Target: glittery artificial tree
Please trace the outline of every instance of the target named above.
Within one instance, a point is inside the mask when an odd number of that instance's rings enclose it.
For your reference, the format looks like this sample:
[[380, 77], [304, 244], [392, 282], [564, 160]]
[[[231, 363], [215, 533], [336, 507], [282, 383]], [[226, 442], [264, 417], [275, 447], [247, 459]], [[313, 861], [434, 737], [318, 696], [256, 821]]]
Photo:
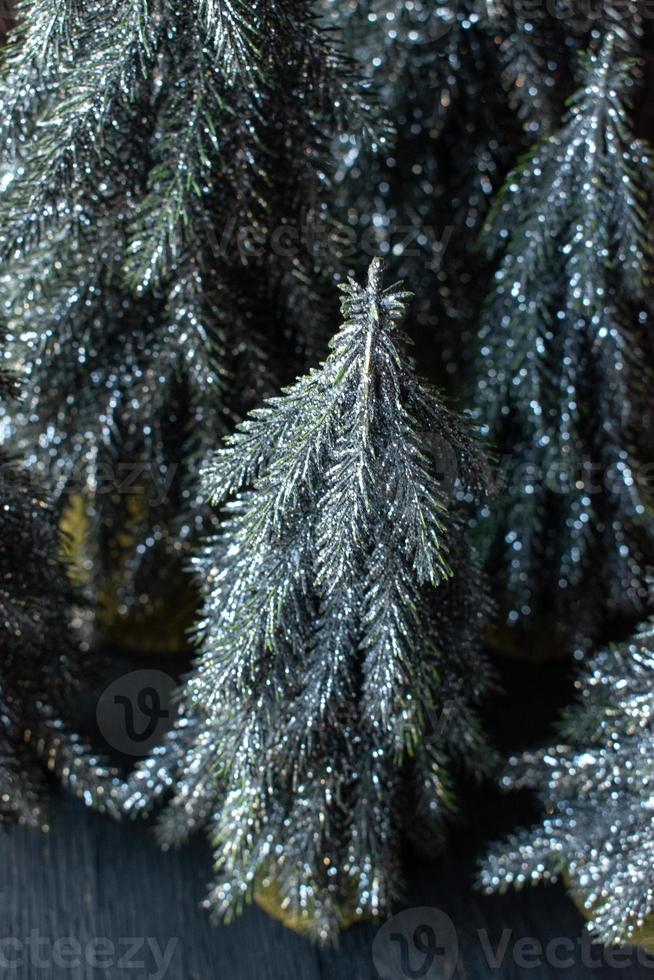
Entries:
[[509, 177], [485, 228], [484, 239], [488, 252], [501, 257], [482, 320], [475, 396], [478, 420], [499, 457], [499, 492], [487, 525], [491, 565], [498, 573], [497, 597], [506, 622], [514, 627], [513, 646], [531, 648], [542, 635], [548, 647], [562, 653], [585, 650], [613, 618], [643, 615], [647, 599], [647, 569], [654, 556], [650, 484], [642, 420], [646, 416], [652, 376], [644, 334], [652, 248], [644, 212], [652, 189], [649, 151], [632, 135], [628, 102], [633, 66], [624, 57], [626, 37], [609, 29], [599, 50], [585, 57], [583, 80], [559, 129], [527, 155]]
[[[476, 419], [499, 458], [499, 495], [477, 521], [501, 616], [489, 636], [506, 650], [577, 655], [631, 629], [647, 610], [654, 547], [646, 423], [651, 418], [650, 171], [647, 149], [634, 138], [630, 100], [641, 84], [632, 57], [645, 51], [638, 3], [560, 4], [499, 0], [187, 0], [21, 0], [3, 57], [0, 81], [0, 317], [7, 328], [6, 361], [24, 377], [24, 398], [1, 403], [0, 432], [13, 456], [1, 455], [0, 617], [5, 633], [0, 679], [0, 817], [45, 825], [46, 768], [96, 806], [140, 815], [164, 804], [158, 835], [166, 848], [205, 828], [214, 846], [216, 880], [206, 904], [228, 918], [251, 896], [321, 942], [353, 919], [386, 916], [399, 887], [402, 842], [438, 847], [452, 806], [456, 770], [484, 772], [492, 760], [475, 714], [491, 679], [480, 646], [491, 602], [465, 527], [489, 482], [486, 466], [466, 427], [415, 374], [400, 324], [408, 312], [420, 370], [457, 391], [472, 370]], [[580, 684], [582, 704], [566, 716], [566, 744], [512, 761], [505, 784], [535, 786], [549, 815], [489, 859], [483, 875], [487, 888], [563, 874], [587, 906], [598, 934], [609, 941], [633, 937], [650, 910], [647, 865], [650, 801], [647, 743], [651, 633], [649, 626], [632, 641], [594, 656]], [[83, 697], [82, 667], [68, 623], [73, 585], [83, 593], [84, 641], [162, 651], [181, 647], [202, 595], [198, 659], [182, 690], [174, 730], [123, 784], [69, 725], [69, 699]], [[377, 259], [365, 287], [345, 286], [344, 322], [320, 367], [336, 308], [334, 282], [380, 252], [417, 293], [411, 308], [400, 285], [384, 289]], [[197, 592], [185, 571], [194, 553]], [[71, 562], [60, 561], [61, 530]]]
[[399, 883], [400, 831], [408, 825], [438, 833], [451, 801], [449, 762], [480, 771], [490, 759], [473, 712], [489, 680], [479, 641], [488, 604], [482, 577], [465, 540], [453, 493], [456, 486], [474, 495], [484, 491], [487, 467], [462, 423], [444, 408], [436, 392], [416, 377], [400, 327], [408, 296], [399, 285], [383, 289], [380, 260], [373, 260], [365, 288], [352, 281], [344, 288], [343, 324], [333, 339], [328, 360], [247, 416], [206, 468], [205, 485], [214, 504], [228, 497], [226, 524], [219, 536], [209, 541], [197, 565], [207, 596], [198, 632], [202, 652], [180, 695], [180, 716], [167, 744], [141, 765], [126, 791], [127, 812], [148, 811], [169, 786], [175, 791], [158, 827], [162, 842], [169, 847], [205, 823], [213, 845], [217, 880], [209, 896], [209, 905], [221, 916], [230, 916], [257, 890], [272, 892], [294, 923], [324, 942], [349, 918], [386, 915]]
[[[342, 135], [335, 197], [350, 231], [356, 234], [356, 247], [361, 253], [391, 255], [398, 275], [410, 281], [416, 295], [410, 314], [412, 333], [420, 347], [423, 367], [453, 389], [460, 378], [464, 352], [471, 350], [477, 299], [469, 285], [482, 274], [474, 237], [494, 191], [513, 158], [516, 141], [520, 145], [520, 126], [514, 114], [508, 111], [500, 77], [501, 68], [492, 38], [476, 11], [477, 3], [354, 1], [326, 3], [326, 17], [337, 24], [348, 50], [359, 65], [368, 67], [371, 82], [392, 125], [381, 148], [376, 153], [351, 129]], [[503, 132], [497, 131], [502, 119], [506, 124]]]
[[482, 867], [481, 882], [488, 891], [563, 878], [587, 913], [591, 931], [606, 943], [651, 941], [651, 916], [654, 911], [652, 888], [652, 851], [654, 844], [654, 734], [654, 627], [650, 622], [625, 642], [600, 650], [587, 664], [578, 683], [580, 702], [567, 711], [560, 733], [560, 741], [548, 748], [512, 758], [503, 782], [506, 789], [534, 788], [546, 814], [539, 825], [519, 832], [497, 846]]
[[[178, 578], [172, 572], [208, 519], [198, 492], [197, 467], [217, 435], [263, 391], [270, 390], [279, 364], [288, 376], [320, 332], [321, 267], [329, 268], [330, 221], [326, 206], [330, 142], [342, 116], [367, 112], [348, 63], [314, 24], [309, 3], [299, 2], [127, 0], [83, 3], [72, 0], [21, 2], [6, 51], [0, 92], [2, 307], [12, 339], [12, 356], [26, 371], [25, 408], [12, 420], [20, 448], [42, 476], [67, 529], [75, 536], [90, 596], [109, 621], [149, 620], [131, 644], [152, 643], [152, 613], [174, 608], [186, 622]], [[294, 248], [277, 234], [286, 229], [301, 242]]]
[[392, 255], [397, 274], [411, 282], [416, 297], [411, 310], [411, 328], [420, 348], [422, 366], [450, 389], [458, 392], [474, 358], [476, 326], [493, 265], [477, 246], [478, 235], [494, 195], [515, 160], [538, 136], [547, 135], [556, 127], [567, 96], [574, 90], [578, 51], [598, 35], [597, 11], [574, 6], [492, 0], [409, 0], [324, 0], [327, 21], [337, 25], [348, 51], [368, 74], [392, 127], [380, 149], [373, 153], [353, 127], [341, 136], [336, 200], [360, 251]]
[[[60, 554], [60, 539], [54, 514], [43, 494], [18, 462], [0, 449], [0, 822], [17, 821], [31, 827], [47, 827], [49, 773], [84, 799], [117, 814], [112, 798], [118, 781], [116, 773], [103, 763], [65, 721], [73, 698], [78, 690], [82, 663], [82, 651], [76, 647], [69, 621], [72, 615], [73, 599]], [[0, 359], [0, 399], [12, 399], [16, 396], [14, 379], [2, 368]]]

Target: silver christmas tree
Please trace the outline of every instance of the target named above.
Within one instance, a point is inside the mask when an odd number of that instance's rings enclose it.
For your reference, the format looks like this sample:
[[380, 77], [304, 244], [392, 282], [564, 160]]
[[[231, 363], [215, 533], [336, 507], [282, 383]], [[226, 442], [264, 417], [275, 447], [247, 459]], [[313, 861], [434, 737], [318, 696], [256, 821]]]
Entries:
[[439, 828], [450, 801], [448, 759], [477, 772], [490, 760], [473, 711], [489, 680], [479, 640], [488, 604], [482, 578], [465, 540], [451, 484], [477, 495], [485, 491], [486, 465], [464, 425], [444, 408], [436, 392], [416, 378], [400, 328], [409, 295], [398, 286], [383, 289], [380, 260], [373, 260], [365, 288], [351, 281], [344, 289], [343, 325], [333, 339], [328, 360], [246, 417], [208, 466], [204, 482], [214, 504], [228, 498], [224, 531], [208, 543], [197, 563], [207, 598], [198, 631], [201, 655], [181, 694], [181, 715], [167, 745], [140, 766], [125, 792], [127, 812], [147, 811], [171, 785], [175, 794], [160, 823], [161, 842], [170, 846], [206, 822], [213, 846], [217, 880], [208, 902], [219, 915], [232, 915], [257, 887], [275, 886], [282, 906], [320, 940], [330, 939], [347, 916], [385, 915], [397, 888], [401, 828]]
[[480, 880], [488, 891], [552, 880], [562, 875], [589, 912], [591, 931], [606, 942], [628, 941], [654, 910], [653, 864], [654, 824], [654, 626], [650, 622], [628, 641], [599, 651], [588, 663], [579, 682], [580, 703], [567, 711], [561, 731], [561, 742], [543, 750], [512, 758], [502, 784], [508, 789], [530, 787], [536, 790], [545, 814], [539, 825], [511, 836], [507, 842], [497, 846], [484, 863]]
[[548, 621], [551, 643], [563, 651], [586, 648], [610, 615], [644, 613], [647, 567], [654, 556], [650, 490], [638, 468], [646, 457], [641, 421], [647, 406], [643, 394], [652, 374], [643, 335], [645, 297], [651, 274], [652, 244], [644, 219], [644, 205], [653, 187], [648, 150], [631, 134], [628, 104], [632, 67], [613, 32], [608, 33], [599, 52], [586, 56], [584, 82], [572, 100], [561, 128], [532, 152], [508, 178], [484, 232], [489, 253], [502, 255], [482, 321], [475, 397], [479, 421], [502, 458], [502, 485], [488, 529], [492, 565], [499, 569], [498, 598], [508, 624], [526, 629]]
[[[91, 667], [71, 627], [74, 598], [61, 555], [61, 542], [54, 511], [45, 495], [23, 466], [0, 445], [0, 822], [16, 821], [31, 827], [47, 828], [48, 819], [49, 773], [87, 802], [118, 815], [114, 795], [119, 783], [117, 772], [100, 759], [69, 722], [71, 702], [79, 697], [82, 677]], [[18, 388], [16, 377], [3, 368], [4, 333], [0, 324], [0, 402], [15, 400]]]
[[[175, 590], [162, 571], [187, 553], [208, 516], [199, 492], [198, 469], [218, 425], [224, 432], [271, 384], [280, 347], [286, 373], [304, 360], [309, 322], [319, 334], [321, 274], [331, 272], [327, 193], [331, 141], [343, 118], [366, 110], [350, 65], [312, 17], [311, 3], [273, 0], [193, 0], [178, 4], [162, 0], [27, 0], [19, 4], [0, 73], [0, 147], [6, 164], [0, 200], [1, 307], [11, 335], [13, 357], [26, 365], [24, 410], [14, 413], [20, 447], [37, 466], [55, 504], [62, 508], [81, 495], [86, 525], [84, 558], [94, 599], [117, 604], [119, 616], [140, 615]], [[313, 222], [326, 230], [314, 253], [303, 232]], [[296, 249], [274, 238], [286, 229], [302, 240]]]

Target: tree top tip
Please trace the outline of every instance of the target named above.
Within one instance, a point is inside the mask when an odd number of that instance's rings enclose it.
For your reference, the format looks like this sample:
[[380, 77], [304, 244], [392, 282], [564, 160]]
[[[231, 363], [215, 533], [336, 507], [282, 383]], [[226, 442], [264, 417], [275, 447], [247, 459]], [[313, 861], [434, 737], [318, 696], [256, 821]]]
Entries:
[[371, 261], [368, 272], [368, 287], [371, 292], [380, 292], [383, 284], [384, 262], [382, 258], [376, 255]]

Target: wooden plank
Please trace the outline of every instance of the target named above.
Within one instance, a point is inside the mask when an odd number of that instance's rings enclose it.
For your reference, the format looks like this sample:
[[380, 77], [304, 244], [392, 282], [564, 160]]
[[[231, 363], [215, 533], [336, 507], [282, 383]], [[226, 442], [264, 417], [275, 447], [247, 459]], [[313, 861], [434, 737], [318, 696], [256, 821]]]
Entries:
[[[0, 976], [22, 980], [133, 980], [161, 976], [166, 953], [171, 956], [164, 977], [176, 980], [377, 980], [372, 950], [377, 929], [363, 924], [346, 932], [336, 950], [316, 950], [306, 940], [291, 933], [256, 908], [250, 908], [233, 925], [212, 927], [201, 905], [209, 872], [209, 850], [199, 837], [180, 852], [161, 854], [145, 824], [116, 825], [108, 818], [86, 811], [77, 801], [67, 799], [58, 807], [50, 834], [44, 836], [14, 827], [0, 837], [0, 941], [12, 937], [23, 944], [22, 949], [0, 947], [10, 960], [22, 956], [19, 966], [0, 968]], [[470, 887], [475, 847], [462, 848], [459, 843], [441, 862], [412, 864], [405, 907], [438, 907], [450, 917], [458, 934], [459, 958], [450, 980], [548, 980], [562, 978], [585, 980], [654, 978], [654, 959], [649, 966], [610, 967], [604, 960], [602, 950], [583, 941], [583, 921], [560, 887], [531, 889], [523, 893], [489, 898], [474, 893]], [[560, 937], [574, 945], [569, 966], [563, 967], [543, 961], [527, 968], [515, 959], [522, 950], [518, 942], [530, 937], [544, 945]], [[82, 963], [71, 967], [55, 963], [55, 942], [69, 937], [80, 946]], [[105, 940], [95, 964], [82, 961], [97, 950], [94, 942]], [[426, 980], [444, 980], [446, 974], [425, 972]], [[487, 951], [496, 951], [501, 962], [495, 969]], [[392, 980], [410, 980], [401, 970]], [[418, 971], [422, 961], [415, 958], [409, 964]], [[568, 955], [565, 948], [557, 948], [559, 957]], [[74, 947], [66, 954], [74, 960]]]

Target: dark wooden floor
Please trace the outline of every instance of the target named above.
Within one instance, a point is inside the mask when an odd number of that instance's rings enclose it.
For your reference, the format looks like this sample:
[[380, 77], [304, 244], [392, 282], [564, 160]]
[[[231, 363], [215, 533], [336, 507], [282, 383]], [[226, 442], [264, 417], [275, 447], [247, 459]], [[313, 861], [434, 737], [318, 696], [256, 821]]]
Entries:
[[[253, 906], [233, 925], [213, 927], [201, 906], [210, 872], [210, 853], [200, 836], [179, 853], [161, 854], [150, 830], [144, 823], [117, 824], [63, 795], [57, 799], [50, 834], [42, 835], [16, 827], [0, 834], [0, 980], [255, 980], [524, 980], [654, 979], [654, 961], [633, 950], [623, 951], [613, 966], [610, 952], [589, 943], [581, 916], [559, 886], [487, 898], [471, 888], [476, 860], [491, 840], [536, 817], [537, 809], [526, 796], [503, 798], [490, 786], [468, 788], [450, 838], [449, 850], [438, 863], [408, 863], [406, 897], [390, 927], [357, 926], [345, 932], [337, 950], [318, 950]], [[541, 741], [561, 707], [571, 696], [570, 683], [560, 665], [540, 666], [498, 663], [505, 694], [490, 703], [486, 723], [500, 749]], [[436, 933], [433, 961], [421, 952], [431, 924]], [[112, 657], [113, 676], [141, 664]]]
[[[201, 907], [208, 870], [208, 851], [199, 839], [180, 852], [161, 855], [145, 825], [118, 826], [109, 819], [87, 811], [74, 800], [61, 801], [49, 836], [14, 828], [0, 837], [0, 950], [6, 961], [0, 977], [51, 980], [117, 980], [163, 976], [176, 980], [374, 980], [380, 975], [399, 980], [420, 976], [433, 980], [467, 980], [523, 978], [624, 978], [654, 977], [654, 958], [648, 966], [637, 964], [634, 950], [621, 955], [633, 965], [609, 966], [602, 948], [591, 946], [584, 937], [582, 919], [560, 888], [534, 889], [519, 895], [486, 898], [470, 890], [471, 855], [451, 853], [440, 863], [411, 870], [406, 906], [439, 908], [451, 918], [458, 937], [458, 959], [451, 967], [436, 959], [430, 969], [421, 973], [424, 957], [411, 955], [408, 970], [386, 966], [393, 949], [377, 941], [375, 962], [372, 949], [377, 929], [361, 925], [346, 932], [337, 950], [317, 950], [253, 906], [234, 925], [212, 927]], [[568, 939], [568, 945], [550, 947], [549, 957], [519, 942], [531, 938], [545, 947], [556, 938]], [[58, 947], [58, 967], [53, 943], [71, 936], [80, 946]], [[172, 954], [166, 971], [153, 953]], [[491, 954], [496, 949], [502, 962], [495, 968]], [[401, 916], [395, 932], [406, 929]], [[19, 942], [6, 947], [7, 936]]]

